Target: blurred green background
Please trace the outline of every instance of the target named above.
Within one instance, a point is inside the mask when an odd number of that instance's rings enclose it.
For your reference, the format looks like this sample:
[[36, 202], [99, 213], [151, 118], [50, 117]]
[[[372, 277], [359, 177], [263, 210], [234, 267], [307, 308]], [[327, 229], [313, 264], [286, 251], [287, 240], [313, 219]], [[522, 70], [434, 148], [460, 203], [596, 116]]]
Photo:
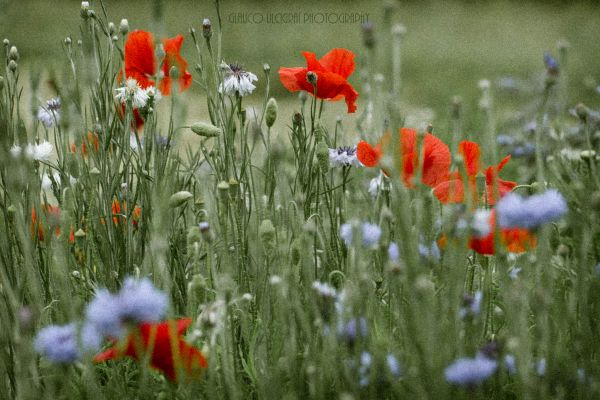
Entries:
[[[389, 45], [388, 34], [382, 31], [387, 23], [401, 22], [407, 29], [402, 57], [403, 85], [403, 99], [415, 107], [428, 107], [434, 111], [439, 122], [448, 116], [448, 106], [453, 95], [463, 95], [467, 112], [476, 107], [478, 94], [477, 83], [481, 78], [488, 78], [494, 83], [504, 76], [522, 80], [540, 77], [544, 70], [542, 54], [547, 50], [557, 54], [556, 45], [561, 38], [569, 41], [568, 70], [570, 88], [568, 104], [583, 101], [593, 107], [598, 106], [600, 94], [595, 90], [600, 81], [600, 6], [590, 2], [565, 2], [493, 1], [485, 2], [455, 1], [355, 1], [345, 0], [289, 2], [281, 0], [261, 1], [225, 1], [221, 3], [224, 28], [223, 47], [224, 60], [241, 62], [262, 79], [262, 63], [269, 63], [272, 68], [272, 91], [283, 103], [296, 98], [281, 87], [275, 73], [279, 66], [300, 66], [305, 64], [300, 52], [304, 50], [314, 51], [320, 56], [333, 47], [345, 47], [355, 52], [359, 63], [364, 61], [365, 52], [359, 23], [324, 23], [304, 21], [305, 15], [329, 14], [354, 13], [373, 22], [377, 37], [376, 50], [379, 60], [385, 60]], [[67, 35], [78, 36], [80, 0], [32, 0], [20, 1], [0, 0], [0, 36], [8, 38], [20, 49], [22, 67], [36, 72], [51, 64], [58, 64], [62, 57], [61, 42]], [[193, 26], [200, 32], [202, 19], [208, 17], [216, 21], [214, 1], [104, 0], [109, 19], [118, 25], [121, 18], [128, 18], [132, 29], [145, 29], [169, 36], [182, 32], [186, 37], [183, 53], [193, 67], [196, 61], [188, 31]], [[299, 13], [299, 23], [267, 23], [268, 14]], [[103, 11], [99, 1], [91, 1], [91, 6], [99, 15]], [[345, 109], [343, 102], [332, 106], [336, 113], [343, 114]], [[361, 91], [357, 74], [350, 80]], [[257, 96], [256, 103], [262, 102], [262, 96]], [[201, 94], [197, 86], [192, 93]], [[158, 24], [156, 15], [162, 15]]]

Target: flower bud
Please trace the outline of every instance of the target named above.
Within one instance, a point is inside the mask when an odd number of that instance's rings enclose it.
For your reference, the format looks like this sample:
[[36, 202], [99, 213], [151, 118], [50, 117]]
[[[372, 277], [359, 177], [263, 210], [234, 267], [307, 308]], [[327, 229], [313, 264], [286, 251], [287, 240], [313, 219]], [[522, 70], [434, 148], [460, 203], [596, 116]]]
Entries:
[[179, 191], [171, 196], [169, 200], [169, 205], [171, 208], [175, 208], [179, 207], [183, 205], [189, 200], [194, 197], [193, 196], [190, 192], [186, 191]]
[[278, 111], [278, 106], [276, 101], [274, 98], [270, 98], [267, 103], [265, 113], [265, 118], [266, 124], [269, 128], [272, 127], [276, 120]]
[[229, 185], [226, 181], [222, 181], [218, 183], [217, 187], [219, 198], [224, 201], [228, 199], [229, 189]]
[[370, 49], [374, 47], [375, 43], [374, 27], [372, 22], [368, 21], [361, 25], [363, 37], [363, 42], [365, 46], [366, 47]]
[[110, 36], [112, 36], [116, 34], [116, 27], [114, 23], [113, 22], [109, 22], [108, 27], [108, 31]]
[[261, 222], [259, 229], [259, 237], [264, 248], [266, 253], [270, 253], [274, 250], [275, 246], [275, 236], [276, 232], [275, 228], [272, 223], [270, 219], [266, 219]]
[[202, 34], [205, 39], [210, 39], [212, 35], [212, 25], [210, 19], [206, 18], [204, 18], [202, 24]]
[[294, 126], [298, 126], [301, 125], [303, 118], [301, 113], [297, 112], [294, 112], [292, 120], [293, 120], [293, 124]]
[[193, 132], [200, 136], [205, 137], [218, 137], [221, 133], [221, 129], [211, 124], [204, 122], [197, 122], [192, 124], [190, 128]]
[[16, 61], [14, 60], [10, 60], [8, 67], [11, 72], [15, 73], [18, 67], [18, 65]]
[[90, 5], [88, 1], [82, 1], [81, 4], [80, 14], [82, 18], [87, 19], [89, 15], [89, 9]]
[[270, 72], [271, 68], [269, 64], [268, 63], [264, 63], [263, 66], [263, 71], [268, 74]]
[[575, 107], [575, 113], [580, 120], [585, 122], [586, 121], [589, 114], [589, 110], [587, 106], [586, 106], [582, 103], [578, 103]]
[[397, 23], [399, 24], [395, 24], [392, 28], [392, 33], [394, 36], [399, 38], [400, 37], [404, 36], [406, 32], [406, 28], [403, 24]]
[[9, 59], [11, 60], [18, 61], [19, 59], [19, 54], [16, 46], [11, 46], [10, 50], [9, 51]]
[[6, 38], [4, 39], [3, 40], [3, 45], [8, 48], [9, 44], [10, 46], [10, 41]]
[[179, 78], [179, 70], [176, 66], [172, 66], [169, 71], [169, 77], [176, 80], [177, 79]]
[[163, 44], [159, 44], [156, 46], [155, 55], [158, 60], [162, 60], [165, 58], [166, 54]]
[[317, 144], [315, 154], [316, 152], [316, 157], [322, 172], [324, 173], [329, 171], [330, 166], [329, 153], [329, 149], [324, 140], [320, 140]]
[[122, 19], [120, 22], [119, 28], [119, 32], [124, 36], [125, 35], [129, 32], [129, 24], [127, 19]]
[[232, 178], [229, 179], [228, 183], [229, 187], [229, 191], [231, 198], [236, 199], [239, 197], [240, 192], [239, 183], [236, 179], [232, 177]]
[[71, 46], [72, 42], [72, 41], [71, 37], [66, 37], [64, 40], [65, 45], [67, 46]]
[[318, 78], [316, 73], [312, 71], [309, 71], [306, 76], [307, 81], [313, 86], [317, 84], [317, 82]]

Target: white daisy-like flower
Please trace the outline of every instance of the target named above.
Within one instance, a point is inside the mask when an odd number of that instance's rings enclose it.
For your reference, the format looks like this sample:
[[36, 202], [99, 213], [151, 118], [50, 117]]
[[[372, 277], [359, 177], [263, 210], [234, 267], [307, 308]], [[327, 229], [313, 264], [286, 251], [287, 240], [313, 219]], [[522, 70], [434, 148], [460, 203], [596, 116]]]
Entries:
[[29, 158], [38, 161], [45, 161], [49, 159], [53, 151], [53, 145], [47, 141], [44, 141], [38, 144], [28, 144], [25, 149], [25, 155]]
[[116, 93], [115, 98], [118, 102], [124, 103], [131, 100], [133, 108], [143, 108], [146, 104], [149, 98], [148, 91], [141, 88], [136, 80], [132, 78], [128, 78], [126, 81], [125, 86], [115, 89]]
[[162, 94], [159, 89], [153, 86], [149, 86], [148, 88], [144, 89], [145, 92], [148, 97], [148, 99], [152, 99], [152, 104], [156, 104], [157, 103], [162, 99]]
[[9, 151], [10, 153], [14, 158], [18, 158], [21, 154], [22, 150], [21, 146], [15, 144], [15, 145], [12, 146]]
[[47, 128], [51, 128], [59, 124], [60, 118], [60, 114], [61, 102], [59, 97], [53, 98], [47, 101], [45, 106], [39, 106], [37, 113], [37, 119]]
[[484, 209], [477, 209], [473, 215], [473, 218], [471, 224], [471, 229], [472, 227], [474, 237], [481, 238], [487, 236], [491, 231], [490, 219], [491, 215], [491, 211]]
[[224, 75], [224, 81], [219, 88], [219, 92], [231, 96], [235, 95], [237, 92], [241, 96], [245, 96], [251, 94], [256, 87], [252, 82], [259, 80], [256, 75], [250, 72], [244, 70], [242, 65], [238, 64], [230, 64], [222, 63], [221, 68]]
[[362, 165], [356, 156], [356, 146], [342, 146], [337, 148], [329, 149], [329, 158], [331, 166], [335, 167], [354, 166], [358, 167]]

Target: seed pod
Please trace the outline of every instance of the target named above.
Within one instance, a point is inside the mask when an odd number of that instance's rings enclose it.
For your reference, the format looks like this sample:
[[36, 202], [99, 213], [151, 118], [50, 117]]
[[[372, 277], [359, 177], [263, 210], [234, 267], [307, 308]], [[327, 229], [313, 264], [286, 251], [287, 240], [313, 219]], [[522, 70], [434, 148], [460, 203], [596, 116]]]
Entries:
[[172, 208], [176, 208], [183, 205], [189, 200], [194, 197], [193, 196], [190, 192], [186, 191], [179, 191], [171, 196], [169, 200], [169, 206]]
[[270, 98], [267, 103], [265, 113], [265, 118], [266, 124], [269, 128], [272, 127], [276, 120], [278, 111], [278, 106], [276, 101], [274, 98]]
[[16, 46], [11, 46], [9, 53], [9, 60], [19, 61], [19, 54]]
[[122, 19], [120, 22], [119, 28], [119, 32], [124, 36], [125, 34], [126, 36], [129, 31], [129, 24], [127, 19]]
[[192, 124], [190, 128], [195, 133], [200, 136], [205, 137], [218, 137], [221, 133], [221, 129], [211, 124], [204, 122], [197, 122]]

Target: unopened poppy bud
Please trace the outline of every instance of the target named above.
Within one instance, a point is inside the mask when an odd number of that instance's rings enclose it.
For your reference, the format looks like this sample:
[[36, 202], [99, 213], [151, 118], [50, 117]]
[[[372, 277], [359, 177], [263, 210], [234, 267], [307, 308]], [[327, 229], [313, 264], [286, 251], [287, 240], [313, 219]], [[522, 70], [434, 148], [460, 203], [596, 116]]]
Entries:
[[171, 196], [169, 200], [169, 205], [171, 208], [175, 208], [179, 207], [183, 205], [189, 200], [194, 197], [193, 196], [190, 192], [186, 191], [179, 191]]
[[269, 128], [272, 127], [276, 120], [278, 111], [278, 107], [277, 102], [274, 98], [270, 98], [267, 103], [265, 113], [265, 118], [266, 124]]
[[81, 4], [80, 14], [82, 18], [86, 19], [88, 18], [88, 14], [89, 8], [90, 5], [88, 1], [82, 1]]
[[209, 123], [203, 122], [197, 122], [192, 124], [190, 128], [193, 132], [200, 136], [205, 137], [218, 137], [221, 133], [221, 129]]
[[19, 59], [19, 54], [16, 46], [11, 46], [10, 50], [9, 51], [9, 59], [11, 60], [18, 61]]
[[6, 38], [4, 39], [3, 40], [3, 44], [6, 48], [7, 47], [10, 45], [10, 41]]
[[266, 64], [263, 64], [263, 71], [268, 74], [270, 72], [271, 68], [269, 64], [268, 63], [264, 63]]
[[119, 27], [119, 31], [122, 35], [126, 35], [129, 31], [129, 24], [127, 19], [121, 19]]
[[66, 37], [64, 40], [65, 45], [70, 46], [72, 43], [72, 39], [70, 37]]
[[317, 84], [317, 82], [318, 78], [316, 73], [312, 71], [309, 71], [306, 76], [307, 81], [313, 86]]
[[111, 36], [115, 35], [116, 31], [116, 27], [114, 23], [113, 22], [109, 22], [108, 27], [108, 31], [110, 36]]
[[374, 27], [372, 22], [368, 21], [361, 25], [363, 37], [363, 42], [365, 46], [366, 47], [370, 49], [374, 47], [375, 43]]
[[266, 253], [270, 253], [274, 250], [275, 246], [275, 236], [276, 232], [275, 228], [272, 223], [270, 219], [266, 219], [261, 222], [259, 229], [259, 237], [264, 248]]
[[204, 204], [205, 206], [204, 200], [201, 198], [197, 198], [194, 203], [195, 207], [197, 210], [201, 210], [204, 209]]
[[221, 200], [227, 200], [229, 192], [229, 185], [226, 181], [222, 181], [218, 183], [217, 188], [219, 196]]
[[239, 183], [234, 177], [230, 178], [228, 182], [229, 188], [230, 196], [235, 199], [238, 198], [240, 193], [239, 188]]
[[113, 35], [111, 38], [111, 39], [113, 42], [117, 42], [119, 38], [118, 37], [117, 35]]
[[329, 152], [329, 148], [323, 140], [320, 140], [316, 147], [316, 157], [322, 172], [324, 173], [329, 171], [330, 165]]
[[293, 115], [293, 123], [295, 126], [299, 126], [302, 122], [302, 114], [298, 112], [295, 112]]
[[[176, 66], [172, 66], [169, 71], [169, 77], [170, 77], [175, 80], [179, 78], [179, 70]], [[164, 56], [163, 57], [164, 59]]]
[[202, 33], [204, 38], [206, 39], [210, 39], [212, 35], [212, 24], [209, 18], [204, 18], [202, 24]]
[[586, 106], [582, 103], [578, 103], [575, 107], [575, 114], [576, 114], [578, 118], [585, 122], [586, 121], [589, 114], [589, 110], [587, 106]]
[[18, 65], [16, 61], [14, 60], [10, 60], [8, 67], [11, 72], [15, 73], [18, 67]]

